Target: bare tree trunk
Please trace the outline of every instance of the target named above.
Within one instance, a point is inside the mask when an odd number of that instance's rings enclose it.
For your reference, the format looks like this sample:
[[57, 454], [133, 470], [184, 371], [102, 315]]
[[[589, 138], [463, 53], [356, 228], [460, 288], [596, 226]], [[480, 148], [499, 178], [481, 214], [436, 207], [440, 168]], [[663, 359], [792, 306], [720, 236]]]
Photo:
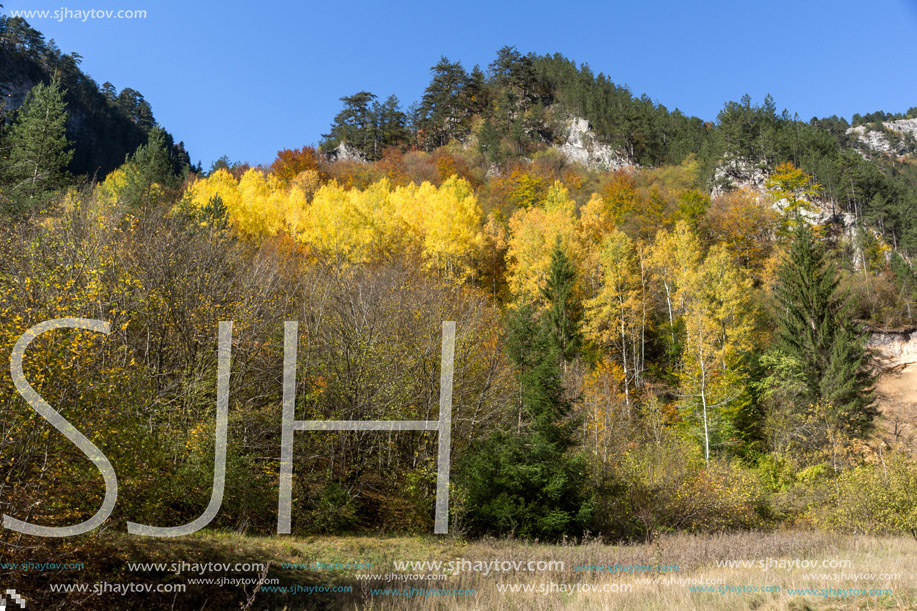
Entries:
[[[709, 446], [709, 436], [708, 419], [706, 395], [706, 374], [703, 356], [702, 355], [700, 360], [701, 376], [701, 386], [700, 393], [703, 409], [704, 434], [705, 440], [705, 465], [709, 463], [709, 457], [710, 453]], [[703, 352], [703, 348], [701, 348], [701, 355]]]
[[663, 279], [663, 283], [665, 288], [666, 295], [666, 299], [668, 311], [668, 315], [670, 323], [670, 330], [672, 345], [675, 346], [674, 325], [672, 307], [671, 300], [670, 291], [667, 280]]
[[637, 388], [641, 387], [641, 378], [645, 363], [645, 336], [647, 312], [646, 303], [646, 277], [643, 252], [642, 246], [639, 250], [641, 282], [641, 295], [642, 311], [641, 326], [640, 349], [640, 363], [637, 370], [636, 379]]
[[620, 325], [621, 331], [621, 338], [622, 360], [624, 384], [625, 396], [625, 402], [627, 406], [629, 416], [630, 408], [630, 399], [627, 363], [627, 346], [624, 315], [623, 300], [618, 300], [621, 304], [621, 321]]

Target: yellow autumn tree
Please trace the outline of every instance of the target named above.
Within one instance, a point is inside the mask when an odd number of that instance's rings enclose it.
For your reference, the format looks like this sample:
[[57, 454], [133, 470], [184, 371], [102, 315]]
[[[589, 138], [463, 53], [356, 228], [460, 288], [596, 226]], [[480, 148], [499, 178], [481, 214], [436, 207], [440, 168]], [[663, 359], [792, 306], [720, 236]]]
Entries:
[[678, 221], [673, 231], [661, 229], [656, 234], [654, 243], [649, 250], [648, 263], [654, 277], [662, 287], [668, 314], [670, 337], [673, 347], [676, 343], [675, 336], [675, 320], [684, 313], [688, 291], [701, 259], [701, 247], [698, 239], [686, 220]]
[[312, 194], [309, 190], [310, 186], [297, 182], [301, 175], [294, 180], [286, 195], [285, 202], [285, 208], [283, 212], [284, 223], [286, 231], [297, 240], [302, 241], [302, 236], [308, 233], [312, 227], [309, 214], [309, 204]]
[[471, 273], [473, 257], [481, 244], [481, 225], [482, 213], [470, 184], [464, 179], [452, 175], [437, 190], [434, 186], [430, 199], [425, 207], [426, 215], [424, 222], [423, 254], [427, 265], [442, 272], [449, 277], [463, 279]]
[[232, 223], [234, 215], [241, 209], [238, 182], [227, 170], [219, 169], [206, 177], [195, 180], [186, 190], [185, 198], [195, 210], [204, 209], [211, 201], [218, 199], [223, 202]]
[[595, 459], [603, 465], [609, 463], [610, 455], [620, 448], [621, 440], [626, 439], [631, 419], [631, 412], [623, 400], [624, 372], [621, 365], [611, 360], [605, 359], [586, 375], [583, 382], [582, 403], [584, 446], [589, 449]]
[[547, 197], [538, 205], [530, 208], [517, 210], [509, 220], [508, 261], [508, 283], [512, 294], [534, 300], [538, 300], [549, 270], [552, 250], [558, 239], [562, 248], [577, 265], [579, 257], [576, 246], [576, 226], [575, 203], [558, 180], [548, 191]]
[[108, 174], [104, 181], [96, 186], [95, 191], [95, 201], [104, 205], [112, 205], [116, 203], [121, 193], [124, 189], [127, 183], [127, 176], [122, 166]]
[[587, 336], [598, 344], [612, 349], [623, 369], [623, 384], [626, 406], [631, 406], [631, 388], [637, 381], [641, 367], [640, 354], [643, 326], [645, 318], [645, 303], [637, 252], [637, 245], [623, 232], [616, 230], [606, 237], [600, 255], [600, 263], [603, 281], [598, 294], [586, 302], [586, 317], [585, 331]]
[[309, 208], [309, 230], [301, 238], [322, 251], [340, 256], [353, 263], [366, 262], [397, 249], [408, 233], [409, 225], [397, 215], [388, 180], [383, 178], [365, 189], [345, 189], [335, 182], [325, 185], [317, 191]]
[[749, 189], [739, 189], [721, 195], [714, 199], [704, 219], [706, 232], [715, 242], [726, 244], [730, 249], [741, 265], [760, 274], [773, 248], [777, 217], [773, 208], [767, 200]]
[[617, 171], [612, 175], [610, 180], [603, 186], [601, 193], [602, 199], [606, 205], [606, 209], [616, 224], [621, 222], [629, 216], [639, 205], [640, 197], [638, 193], [636, 182], [632, 174], [624, 171]]
[[729, 426], [726, 410], [742, 395], [743, 389], [739, 375], [743, 356], [751, 349], [752, 321], [749, 301], [751, 282], [743, 270], [734, 264], [732, 255], [723, 244], [713, 247], [702, 265], [687, 277], [688, 283], [684, 288], [685, 302], [685, 335], [680, 374], [683, 405], [690, 421], [698, 417], [701, 425], [705, 460], [709, 460], [712, 446], [718, 438], [723, 439]]
[[288, 188], [278, 177], [250, 168], [238, 181], [226, 170], [220, 169], [209, 176], [195, 181], [187, 189], [186, 198], [194, 209], [201, 209], [218, 198], [225, 206], [229, 220], [239, 233], [245, 237], [270, 236], [286, 231], [295, 235], [305, 230], [306, 222], [305, 216], [306, 196], [299, 187]]
[[823, 192], [823, 188], [814, 181], [813, 177], [795, 166], [792, 162], [786, 162], [777, 166], [772, 175], [766, 180], [766, 187], [775, 205], [780, 211], [781, 230], [788, 233], [803, 223], [808, 222], [807, 218], [812, 216], [817, 212], [818, 207], [815, 201]]
[[601, 273], [599, 255], [604, 238], [615, 229], [615, 223], [607, 204], [598, 194], [593, 194], [589, 201], [580, 209], [580, 214], [577, 225], [577, 243], [582, 258], [580, 266], [580, 282], [585, 288], [587, 294], [592, 297], [596, 294], [601, 283]]
[[227, 208], [236, 222], [240, 233], [251, 236], [262, 235], [275, 235], [284, 229], [285, 191], [281, 182], [277, 177], [251, 168], [241, 178], [238, 185], [238, 200], [234, 203], [240, 207], [234, 212], [227, 203]]
[[403, 222], [413, 247], [420, 251], [426, 268], [437, 270], [449, 277], [462, 280], [471, 274], [473, 260], [481, 244], [481, 231], [482, 213], [470, 184], [464, 179], [452, 175], [439, 188], [427, 181], [418, 186], [413, 183], [395, 189], [390, 195], [395, 216]]

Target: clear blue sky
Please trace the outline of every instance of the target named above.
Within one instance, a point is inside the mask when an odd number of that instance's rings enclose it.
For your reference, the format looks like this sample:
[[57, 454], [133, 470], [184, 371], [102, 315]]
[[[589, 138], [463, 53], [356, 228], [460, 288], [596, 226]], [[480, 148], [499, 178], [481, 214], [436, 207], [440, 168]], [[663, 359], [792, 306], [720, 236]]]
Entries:
[[405, 106], [419, 98], [429, 79], [429, 69], [442, 54], [471, 68], [476, 63], [486, 68], [502, 45], [515, 45], [521, 52], [560, 53], [668, 106], [712, 120], [725, 102], [748, 93], [758, 102], [770, 91], [779, 106], [806, 118], [836, 114], [842, 116], [881, 110], [900, 113], [917, 104], [917, 0], [803, 0], [756, 3], [721, 0], [694, 3], [681, 1], [513, 2], [466, 0], [459, 2], [317, 2], [287, 0], [271, 2], [215, 2], [192, 0], [0, 0], [6, 13], [19, 9], [145, 9], [149, 15], [144, 20], [29, 20], [65, 52], [76, 51], [84, 57], [82, 68], [97, 81], [140, 90], [152, 105], [157, 121], [187, 144], [193, 158], [207, 166], [224, 153], [234, 160], [268, 164], [278, 149], [317, 143], [340, 107], [339, 97], [365, 89], [383, 98], [394, 92]]

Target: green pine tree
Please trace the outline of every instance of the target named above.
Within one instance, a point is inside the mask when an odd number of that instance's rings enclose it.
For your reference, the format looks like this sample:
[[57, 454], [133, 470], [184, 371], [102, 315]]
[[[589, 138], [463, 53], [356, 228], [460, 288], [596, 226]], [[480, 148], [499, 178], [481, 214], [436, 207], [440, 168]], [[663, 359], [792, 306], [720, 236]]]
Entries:
[[375, 101], [377, 96], [367, 91], [361, 91], [353, 95], [340, 98], [345, 107], [335, 116], [329, 133], [322, 135], [323, 141], [321, 147], [324, 151], [332, 150], [344, 142], [359, 151], [365, 158], [372, 159], [376, 148], [376, 118], [374, 109], [377, 105]]
[[128, 156], [124, 165], [126, 185], [122, 195], [125, 202], [130, 206], [138, 208], [149, 208], [167, 201], [172, 191], [179, 187], [179, 180], [175, 173], [165, 132], [159, 126], [149, 130], [147, 143], [138, 147], [133, 154]]
[[535, 103], [537, 96], [538, 81], [532, 57], [527, 55], [522, 55], [515, 47], [505, 46], [498, 51], [496, 60], [489, 67], [495, 85], [501, 92], [506, 108], [511, 110], [513, 120], [517, 117], [517, 113], [523, 113]]
[[503, 158], [503, 153], [500, 140], [500, 134], [493, 121], [490, 117], [486, 117], [483, 122], [478, 135], [478, 151], [491, 162], [500, 162]]
[[852, 321], [845, 298], [838, 290], [838, 275], [822, 244], [818, 242], [808, 225], [803, 224], [796, 231], [788, 259], [779, 270], [776, 297], [779, 307], [776, 336], [776, 351], [788, 358], [795, 371], [787, 378], [795, 380], [799, 389], [797, 411], [819, 405], [832, 411], [831, 419], [839, 423], [849, 434], [861, 436], [868, 432], [876, 412], [873, 406], [873, 377], [867, 368], [869, 356], [865, 346], [867, 338], [863, 329]]
[[488, 95], [486, 79], [485, 75], [478, 65], [475, 65], [470, 74], [466, 85], [463, 92], [465, 97], [464, 102], [467, 111], [471, 114], [480, 114], [487, 108], [488, 100]]
[[382, 104], [374, 105], [374, 112], [376, 123], [376, 131], [378, 135], [377, 158], [380, 157], [385, 148], [407, 144], [411, 138], [407, 125], [407, 117], [400, 107], [399, 99], [394, 95], [390, 95]]
[[426, 147], [430, 149], [447, 144], [453, 139], [461, 139], [467, 131], [471, 110], [466, 92], [470, 78], [460, 62], [451, 62], [445, 57], [441, 57], [440, 61], [430, 69], [433, 74], [430, 83], [424, 93], [418, 108], [417, 126], [422, 132]]
[[551, 265], [546, 285], [542, 292], [542, 296], [549, 305], [547, 313], [547, 321], [558, 345], [563, 359], [570, 362], [578, 352], [581, 340], [580, 327], [582, 317], [582, 304], [574, 291], [576, 276], [576, 271], [572, 263], [565, 253], [558, 238], [551, 256]]
[[63, 91], [55, 77], [48, 86], [41, 82], [32, 88], [4, 139], [8, 155], [2, 167], [2, 184], [0, 192], [0, 205], [5, 212], [16, 213], [39, 207], [47, 201], [52, 192], [65, 184], [67, 175], [65, 168], [74, 155], [66, 136], [66, 125], [68, 114]]
[[465, 493], [466, 516], [470, 530], [476, 533], [508, 534], [545, 539], [581, 534], [592, 517], [593, 499], [588, 491], [585, 460], [573, 454], [575, 423], [568, 418], [570, 407], [561, 378], [562, 342], [572, 351], [579, 339], [572, 291], [575, 275], [562, 250], [556, 247], [552, 261], [551, 281], [545, 293], [549, 298], [547, 312], [537, 314], [531, 305], [521, 306], [508, 320], [507, 350], [519, 373], [519, 410], [515, 429], [495, 432], [480, 442], [466, 456], [459, 469]]

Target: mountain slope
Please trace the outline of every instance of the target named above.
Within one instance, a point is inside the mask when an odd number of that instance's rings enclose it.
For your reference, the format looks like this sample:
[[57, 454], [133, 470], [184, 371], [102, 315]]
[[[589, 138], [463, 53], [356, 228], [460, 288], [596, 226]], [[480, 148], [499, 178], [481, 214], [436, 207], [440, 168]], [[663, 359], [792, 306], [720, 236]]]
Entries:
[[[21, 18], [0, 15], [0, 98], [3, 102], [0, 108], [8, 121], [12, 119], [12, 112], [21, 106], [29, 90], [39, 82], [49, 82], [56, 73], [66, 91], [66, 99], [70, 116], [67, 127], [68, 137], [74, 144], [74, 155], [69, 167], [73, 174], [94, 176], [101, 178], [124, 162], [126, 156], [146, 141], [148, 132], [156, 123], [150, 106], [139, 92], [126, 87], [119, 94], [109, 82], [101, 87], [79, 68], [81, 58], [77, 53], [63, 54], [52, 41], [45, 41], [43, 35]], [[175, 145], [172, 135], [166, 134], [167, 144], [172, 147], [179, 163], [191, 164], [182, 142]]]

